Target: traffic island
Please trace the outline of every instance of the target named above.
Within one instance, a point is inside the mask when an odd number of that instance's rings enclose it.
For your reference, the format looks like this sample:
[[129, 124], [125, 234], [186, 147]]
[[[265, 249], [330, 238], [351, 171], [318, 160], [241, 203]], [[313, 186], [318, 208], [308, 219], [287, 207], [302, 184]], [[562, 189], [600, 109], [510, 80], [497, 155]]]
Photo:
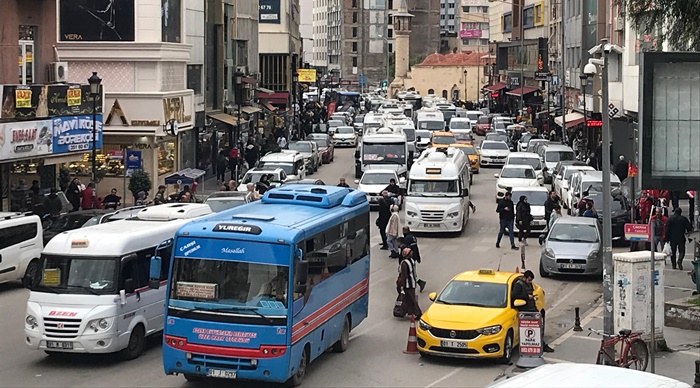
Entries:
[[665, 322], [666, 326], [679, 328], [687, 330], [691, 330], [700, 331], [700, 298], [685, 298], [669, 301], [665, 303]]

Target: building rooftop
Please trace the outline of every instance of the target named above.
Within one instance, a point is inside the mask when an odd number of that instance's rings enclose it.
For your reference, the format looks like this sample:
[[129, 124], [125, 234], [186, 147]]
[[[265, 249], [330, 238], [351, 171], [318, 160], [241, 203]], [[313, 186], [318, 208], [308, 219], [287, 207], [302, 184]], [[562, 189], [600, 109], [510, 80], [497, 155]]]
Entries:
[[487, 64], [487, 59], [483, 57], [485, 53], [466, 51], [462, 52], [445, 54], [434, 53], [427, 56], [424, 61], [414, 66], [421, 67], [444, 66], [478, 66]]

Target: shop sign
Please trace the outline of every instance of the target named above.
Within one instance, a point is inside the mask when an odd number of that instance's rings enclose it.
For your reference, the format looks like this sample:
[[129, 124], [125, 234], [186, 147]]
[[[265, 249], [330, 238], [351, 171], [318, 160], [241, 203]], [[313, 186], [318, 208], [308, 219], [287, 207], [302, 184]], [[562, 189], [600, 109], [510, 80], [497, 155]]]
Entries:
[[101, 113], [103, 101], [101, 91], [96, 97], [95, 102], [90, 94], [90, 86], [77, 84], [43, 85], [38, 84], [29, 86], [19, 85], [0, 85], [0, 98], [2, 105], [0, 112], [0, 118], [29, 120], [64, 116], [87, 115], [93, 115], [93, 103], [95, 104], [97, 113]]
[[53, 143], [50, 119], [40, 121], [16, 122], [12, 123], [0, 124], [0, 161], [28, 158], [45, 155], [50, 155], [53, 150]]
[[[53, 118], [53, 154], [59, 154], [88, 150], [92, 149], [93, 143], [93, 117], [89, 115], [77, 116]], [[102, 127], [102, 114], [96, 115], [96, 124], [97, 136], [95, 140], [95, 144], [96, 148], [101, 149], [103, 144]]]
[[126, 169], [131, 170], [142, 169], [142, 152], [133, 150], [126, 150]]
[[299, 69], [297, 70], [298, 78], [298, 82], [305, 83], [315, 83], [316, 81], [316, 69]]
[[185, 96], [179, 96], [177, 97], [169, 97], [163, 99], [163, 106], [164, 112], [165, 122], [170, 122], [171, 120], [175, 120], [180, 123], [183, 123], [192, 121], [192, 115], [186, 115], [185, 108]]
[[547, 81], [549, 78], [549, 72], [545, 71], [536, 71], [534, 74], [534, 79], [537, 81]]
[[508, 79], [508, 88], [511, 89], [520, 88], [521, 86], [521, 79], [519, 74], [515, 75], [511, 74], [509, 74]]
[[280, 19], [281, 9], [280, 4], [280, 0], [259, 0], [259, 23], [280, 24], [281, 20]]

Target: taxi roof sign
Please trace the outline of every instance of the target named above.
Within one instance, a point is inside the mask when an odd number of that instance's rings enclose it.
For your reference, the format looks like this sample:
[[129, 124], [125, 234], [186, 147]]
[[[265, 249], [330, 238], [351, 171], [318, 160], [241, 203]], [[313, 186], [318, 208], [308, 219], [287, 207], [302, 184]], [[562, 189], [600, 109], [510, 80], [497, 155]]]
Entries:
[[491, 269], [480, 269], [478, 273], [480, 275], [495, 275], [495, 271]]

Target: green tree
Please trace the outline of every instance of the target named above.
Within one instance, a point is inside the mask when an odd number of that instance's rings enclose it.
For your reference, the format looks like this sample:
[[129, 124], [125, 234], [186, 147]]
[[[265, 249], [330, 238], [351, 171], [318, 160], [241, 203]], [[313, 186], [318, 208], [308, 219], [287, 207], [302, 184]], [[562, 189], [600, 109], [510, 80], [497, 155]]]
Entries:
[[[388, 81], [390, 84], [393, 80], [395, 75], [395, 53], [391, 53], [389, 57], [388, 65], [388, 69], [389, 77]], [[420, 63], [424, 61], [427, 55], [413, 55], [409, 57], [409, 71], [415, 65]]]
[[135, 170], [129, 180], [128, 189], [136, 199], [138, 193], [141, 191], [148, 192], [152, 189], [152, 184], [151, 179], [148, 173], [143, 170]]
[[631, 23], [640, 33], [649, 34], [657, 34], [660, 42], [668, 42], [672, 50], [681, 51], [700, 51], [700, 0], [614, 0], [622, 8], [624, 16], [628, 17]]

